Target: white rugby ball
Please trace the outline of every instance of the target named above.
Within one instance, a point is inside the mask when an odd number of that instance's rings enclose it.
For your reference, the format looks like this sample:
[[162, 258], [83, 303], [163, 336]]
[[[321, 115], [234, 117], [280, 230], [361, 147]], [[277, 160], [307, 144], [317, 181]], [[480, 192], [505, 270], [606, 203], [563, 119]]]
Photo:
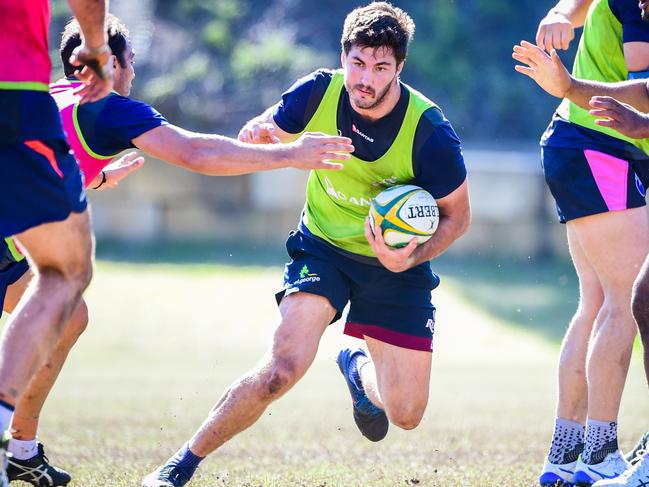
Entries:
[[412, 185], [398, 185], [385, 190], [375, 197], [372, 201], [369, 214], [371, 226], [374, 231], [375, 224], [379, 224], [386, 244], [393, 247], [402, 247], [408, 244], [413, 238], [417, 238], [418, 245], [426, 242], [436, 231], [439, 221], [439, 211], [435, 200], [432, 195], [422, 188]]

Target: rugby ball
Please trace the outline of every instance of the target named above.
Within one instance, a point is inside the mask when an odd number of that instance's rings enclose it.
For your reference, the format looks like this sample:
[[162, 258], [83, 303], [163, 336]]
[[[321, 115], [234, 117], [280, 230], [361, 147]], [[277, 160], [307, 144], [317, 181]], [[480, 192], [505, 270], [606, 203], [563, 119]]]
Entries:
[[435, 200], [430, 193], [417, 186], [411, 185], [398, 185], [385, 190], [375, 197], [371, 203], [369, 215], [372, 232], [377, 224], [380, 226], [386, 244], [393, 247], [404, 247], [416, 236], [419, 245], [427, 241], [436, 231], [439, 221], [439, 211]]

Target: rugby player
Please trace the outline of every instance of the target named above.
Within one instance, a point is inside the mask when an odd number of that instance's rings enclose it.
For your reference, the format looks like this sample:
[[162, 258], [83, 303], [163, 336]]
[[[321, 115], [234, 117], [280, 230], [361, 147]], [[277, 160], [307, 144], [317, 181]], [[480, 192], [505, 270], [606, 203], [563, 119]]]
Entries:
[[[0, 239], [14, 234], [30, 260], [36, 277], [4, 330], [0, 347], [0, 487], [4, 487], [9, 483], [6, 475], [8, 430], [13, 412], [31, 378], [54, 347], [66, 323], [90, 280], [92, 271], [92, 235], [85, 197], [77, 164], [69, 151], [55, 104], [47, 92], [51, 67], [48, 52], [48, 30], [50, 9], [48, 0], [0, 0], [0, 45], [4, 58], [0, 68], [0, 103], [2, 118], [0, 125], [0, 178], [3, 183], [0, 199]], [[110, 52], [106, 43], [104, 24], [106, 6], [104, 0], [67, 0], [70, 8], [81, 24], [84, 41], [76, 52], [73, 62], [87, 65], [77, 73], [82, 81], [78, 95], [90, 102], [105, 96], [112, 87], [108, 62]]]
[[[554, 485], [558, 482], [590, 484], [598, 480], [617, 476], [629, 467], [619, 450], [617, 440], [617, 418], [636, 329], [631, 309], [633, 283], [649, 250], [649, 227], [645, 206], [649, 142], [628, 137], [606, 126], [568, 96], [559, 107], [541, 141], [543, 166], [547, 183], [556, 201], [560, 221], [566, 224], [570, 251], [580, 282], [580, 302], [563, 341], [559, 362], [558, 398], [554, 431], [549, 453], [539, 479], [540, 485]], [[536, 46], [524, 42], [514, 48], [513, 57], [527, 65], [515, 67], [518, 71], [531, 76], [543, 86], [538, 74], [533, 75], [537, 55], [553, 64], [559, 62], [556, 49], [567, 48], [574, 28], [585, 24], [572, 73], [576, 78], [607, 82], [617, 82], [632, 78], [643, 78], [649, 76], [649, 25], [642, 20], [644, 7], [639, 8], [637, 0], [596, 0], [589, 2], [568, 0], [559, 2], [541, 23]], [[565, 96], [566, 92], [554, 92], [558, 96]], [[544, 54], [540, 48], [545, 48], [551, 55]]]
[[[518, 66], [517, 70], [531, 77], [547, 92], [560, 98], [567, 98], [583, 108], [588, 109], [590, 114], [599, 118], [594, 122], [599, 126], [612, 128], [627, 137], [635, 139], [649, 139], [649, 83], [645, 80], [633, 80], [614, 83], [606, 83], [575, 78], [564, 67], [556, 53], [549, 55], [529, 43], [523, 43], [516, 48], [517, 59], [527, 66]], [[646, 259], [635, 282], [632, 297], [632, 310], [643, 340], [645, 373], [649, 384], [649, 259]], [[649, 482], [649, 455], [647, 451], [649, 431], [640, 440], [638, 445], [625, 457], [633, 466], [618, 477], [596, 481], [595, 486], [624, 487], [645, 487]], [[643, 20], [649, 20], [649, 1], [640, 2]]]
[[[352, 11], [345, 20], [342, 37], [341, 70], [319, 70], [297, 81], [282, 97], [280, 102], [246, 124], [239, 135], [241, 141], [263, 143], [272, 135], [287, 143], [308, 129], [331, 134], [340, 133], [351, 138], [356, 148], [352, 158], [339, 173], [311, 172], [307, 188], [307, 200], [298, 229], [289, 236], [286, 247], [291, 260], [286, 266], [283, 291], [277, 294], [281, 317], [268, 352], [257, 366], [230, 386], [190, 441], [160, 467], [143, 479], [143, 487], [178, 487], [187, 483], [204, 457], [256, 422], [268, 405], [285, 393], [304, 375], [314, 359], [321, 336], [330, 324], [338, 320], [348, 301], [351, 305], [345, 327], [346, 334], [365, 339], [369, 355], [361, 348], [341, 350], [337, 363], [349, 388], [353, 404], [354, 417], [362, 434], [374, 442], [386, 436], [389, 422], [406, 430], [418, 426], [428, 401], [435, 308], [431, 303], [431, 291], [440, 283], [428, 261], [444, 252], [469, 226], [470, 214], [465, 166], [458, 137], [438, 106], [399, 80], [415, 25], [407, 13], [385, 2], [375, 2]], [[429, 241], [417, 248], [415, 239], [402, 249], [387, 248], [379, 228], [371, 229], [366, 220], [371, 199], [387, 187], [408, 182], [426, 188], [437, 200], [441, 214], [438, 230]]]
[[[66, 133], [88, 187], [99, 190], [113, 186], [144, 162], [132, 152], [114, 163], [113, 158], [124, 150], [138, 148], [147, 154], [183, 168], [210, 175], [233, 175], [284, 167], [307, 169], [338, 169], [342, 166], [333, 160], [346, 160], [353, 149], [348, 138], [309, 133], [290, 145], [252, 145], [218, 135], [198, 134], [169, 124], [162, 115], [148, 104], [128, 98], [134, 77], [134, 53], [127, 28], [110, 14], [107, 18], [108, 42], [113, 54], [110, 58], [114, 75], [114, 92], [98, 101], [81, 105], [76, 93], [81, 83], [75, 76], [76, 69], [67, 59], [81, 44], [81, 34], [78, 22], [70, 22], [63, 33], [60, 51], [66, 77], [51, 84], [50, 91], [58, 106]], [[41, 487], [65, 485], [71, 480], [68, 473], [49, 464], [42, 445], [36, 440], [39, 416], [46, 399], [72, 347], [87, 325], [89, 313], [83, 300], [76, 310], [55, 350], [30, 383], [14, 412], [12, 424], [13, 438], [8, 446], [12, 456], [8, 470], [10, 480], [22, 480]], [[0, 299], [6, 294], [4, 310], [11, 313], [32, 279], [27, 262], [13, 244], [11, 238], [0, 242]]]

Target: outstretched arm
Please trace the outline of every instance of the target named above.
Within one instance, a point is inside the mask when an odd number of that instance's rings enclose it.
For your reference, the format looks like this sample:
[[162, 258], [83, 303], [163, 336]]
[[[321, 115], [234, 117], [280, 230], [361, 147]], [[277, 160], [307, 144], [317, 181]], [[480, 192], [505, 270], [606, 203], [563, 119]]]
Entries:
[[237, 175], [280, 168], [291, 167], [302, 169], [342, 169], [343, 165], [332, 161], [347, 161], [355, 148], [351, 145], [351, 140], [345, 137], [334, 137], [319, 133], [305, 133], [295, 141], [287, 144], [254, 145], [235, 140], [224, 136], [191, 132], [172, 125], [163, 125], [146, 132], [132, 141], [134, 145], [149, 155], [189, 170], [208, 175]]
[[560, 0], [547, 14], [541, 21], [538, 27], [536, 37], [536, 42], [537, 46], [546, 50], [549, 52], [553, 49], [568, 49], [570, 43], [574, 38], [574, 29], [580, 27], [584, 24], [586, 16], [592, 0]]
[[520, 45], [514, 46], [513, 58], [523, 64], [515, 66], [515, 70], [531, 78], [548, 93], [559, 98], [567, 98], [583, 108], [589, 109], [591, 98], [598, 95], [612, 97], [622, 102], [630, 105], [643, 112], [649, 112], [649, 89], [645, 80], [636, 80], [608, 83], [577, 79], [571, 76], [562, 63], [556, 51], [552, 50], [549, 55], [536, 46], [523, 40]]
[[81, 103], [96, 101], [108, 95], [113, 87], [110, 61], [111, 51], [107, 44], [107, 36], [105, 26], [105, 18], [107, 10], [108, 0], [68, 0], [71, 11], [79, 23], [82, 33], [82, 44], [74, 52], [70, 60], [72, 65], [81, 67], [75, 75], [86, 85], [76, 93], [81, 97]]

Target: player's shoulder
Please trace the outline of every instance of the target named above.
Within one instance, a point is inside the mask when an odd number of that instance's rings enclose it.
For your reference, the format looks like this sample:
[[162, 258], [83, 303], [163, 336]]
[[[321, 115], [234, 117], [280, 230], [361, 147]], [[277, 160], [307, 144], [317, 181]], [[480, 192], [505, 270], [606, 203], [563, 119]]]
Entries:
[[294, 83], [292, 91], [297, 88], [302, 87], [308, 88], [315, 91], [324, 91], [328, 87], [336, 72], [335, 70], [324, 68], [320, 68], [306, 75], [299, 79]]

